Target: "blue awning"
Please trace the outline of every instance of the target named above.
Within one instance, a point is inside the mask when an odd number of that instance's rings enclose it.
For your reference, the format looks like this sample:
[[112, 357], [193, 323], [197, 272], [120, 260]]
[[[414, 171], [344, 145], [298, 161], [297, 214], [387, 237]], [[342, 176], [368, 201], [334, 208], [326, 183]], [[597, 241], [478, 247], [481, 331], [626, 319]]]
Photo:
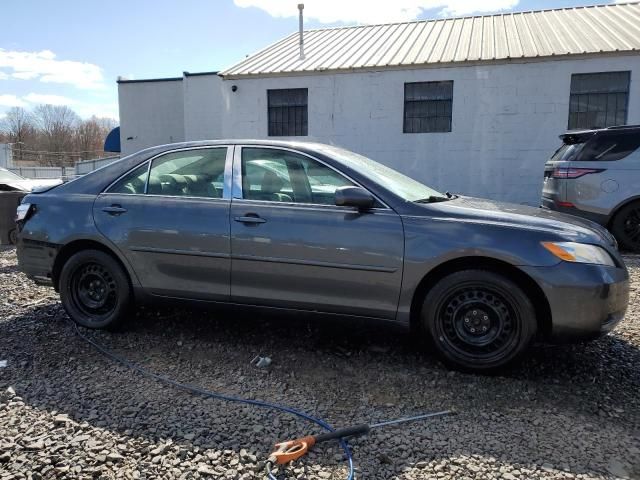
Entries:
[[120, 133], [120, 127], [115, 127], [107, 136], [105, 140], [104, 147], [104, 151], [109, 152], [121, 152]]

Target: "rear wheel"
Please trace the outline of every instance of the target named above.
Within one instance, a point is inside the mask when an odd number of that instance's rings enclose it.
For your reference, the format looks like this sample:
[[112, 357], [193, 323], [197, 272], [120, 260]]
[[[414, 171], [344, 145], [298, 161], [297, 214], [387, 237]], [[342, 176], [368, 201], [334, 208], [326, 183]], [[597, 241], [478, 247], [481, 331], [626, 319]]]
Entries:
[[623, 249], [635, 252], [640, 252], [640, 202], [634, 202], [625, 206], [615, 215], [611, 225], [611, 230], [620, 245]]
[[62, 303], [69, 316], [77, 323], [88, 328], [111, 329], [117, 328], [125, 319], [130, 310], [132, 299], [131, 290], [127, 274], [116, 260], [106, 253], [96, 250], [83, 250], [70, 257], [64, 265], [61, 272], [59, 286]]
[[537, 329], [535, 310], [527, 295], [513, 282], [501, 275], [483, 270], [465, 270], [450, 274], [438, 282], [426, 295], [422, 310], [422, 323], [443, 360], [449, 365], [463, 370], [481, 372], [490, 372], [501, 368], [517, 359], [528, 347]]

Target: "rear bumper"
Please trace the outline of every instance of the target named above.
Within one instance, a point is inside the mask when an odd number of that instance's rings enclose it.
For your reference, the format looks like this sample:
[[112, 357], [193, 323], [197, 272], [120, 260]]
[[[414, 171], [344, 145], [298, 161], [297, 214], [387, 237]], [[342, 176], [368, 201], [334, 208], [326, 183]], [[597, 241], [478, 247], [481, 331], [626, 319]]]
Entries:
[[50, 243], [30, 240], [19, 239], [17, 246], [17, 250], [18, 268], [38, 284], [47, 285], [53, 285], [52, 277], [54, 261], [58, 251], [58, 246]]
[[542, 197], [541, 203], [540, 207], [546, 209], [568, 214], [587, 219], [606, 227], [608, 223], [609, 217], [605, 215], [590, 212], [573, 207], [561, 206], [556, 204], [554, 200], [550, 198]]
[[552, 267], [522, 267], [523, 271], [529, 274], [541, 287], [549, 303], [551, 314], [551, 329], [548, 335], [551, 340], [563, 341], [593, 338], [611, 331], [624, 317], [627, 309], [629, 294], [629, 277], [626, 268], [622, 268], [562, 262]]

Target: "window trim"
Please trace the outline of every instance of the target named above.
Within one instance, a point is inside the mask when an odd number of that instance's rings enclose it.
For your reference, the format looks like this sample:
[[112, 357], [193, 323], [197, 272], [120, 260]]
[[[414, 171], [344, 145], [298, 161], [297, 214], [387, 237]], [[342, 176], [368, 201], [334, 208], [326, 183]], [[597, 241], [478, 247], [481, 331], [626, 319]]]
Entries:
[[[174, 198], [200, 199], [217, 200], [231, 200], [231, 186], [230, 182], [231, 170], [230, 166], [233, 159], [233, 155], [234, 145], [212, 145], [210, 146], [202, 146], [172, 149], [161, 152], [141, 162], [128, 170], [107, 186], [100, 194], [103, 195], [119, 195], [140, 196]], [[148, 194], [148, 184], [152, 162], [162, 156], [173, 153], [185, 151], [218, 149], [219, 148], [226, 148], [225, 163], [223, 185], [223, 194], [222, 198], [218, 198], [202, 196], [171, 195], [153, 194]], [[147, 171], [144, 192], [135, 194], [115, 192], [108, 191], [123, 178], [144, 164], [147, 163]]]
[[247, 199], [243, 198], [242, 179], [242, 150], [245, 148], [252, 148], [281, 150], [304, 156], [334, 171], [351, 182], [355, 186], [362, 188], [375, 198], [382, 206], [369, 209], [375, 211], [386, 211], [393, 210], [385, 202], [360, 183], [333, 166], [312, 155], [287, 147], [272, 145], [258, 145], [242, 144], [236, 146], [233, 159], [233, 170], [232, 201], [240, 201], [252, 203], [284, 206], [307, 207], [320, 207], [341, 212], [350, 211], [354, 210], [350, 207], [346, 207], [334, 205], [296, 202], [279, 202], [267, 200]]
[[[309, 117], [308, 113], [309, 101], [309, 87], [293, 87], [291, 88], [267, 88], [267, 137], [309, 137]], [[304, 106], [306, 109], [306, 133], [298, 135], [295, 134], [291, 135], [272, 135], [270, 132], [271, 121], [270, 120], [270, 108], [283, 108], [281, 107], [271, 107], [269, 100], [270, 92], [274, 91], [284, 91], [286, 90], [305, 90], [307, 98], [306, 99], [306, 103]]]
[[[632, 70], [613, 70], [609, 71], [585, 72], [579, 72], [571, 73], [569, 81], [569, 95], [567, 119], [567, 130], [578, 130], [608, 128], [607, 126], [592, 128], [594, 127], [571, 127], [571, 113], [587, 113], [589, 112], [571, 112], [571, 97], [574, 95], [588, 95], [592, 94], [596, 95], [601, 94], [618, 94], [622, 93], [626, 94], [625, 115], [624, 121], [622, 125], [626, 125], [628, 121], [630, 96], [631, 90]], [[614, 74], [617, 73], [628, 73], [628, 78], [625, 92], [600, 92], [578, 93], [572, 93], [572, 84], [575, 76], [595, 75], [606, 74]]]
[[[454, 80], [425, 80], [421, 81], [404, 82], [403, 87], [403, 127], [402, 134], [414, 134], [437, 133], [451, 133], [453, 130], [453, 109], [454, 87]], [[449, 119], [449, 130], [435, 130], [412, 132], [407, 131], [407, 86], [417, 84], [429, 84], [432, 83], [451, 83], [451, 98], [447, 100], [451, 102], [451, 111]], [[426, 102], [431, 101], [448, 101], [446, 100], [421, 100]], [[444, 118], [437, 115], [431, 118]], [[410, 100], [410, 102], [416, 102], [416, 100]]]

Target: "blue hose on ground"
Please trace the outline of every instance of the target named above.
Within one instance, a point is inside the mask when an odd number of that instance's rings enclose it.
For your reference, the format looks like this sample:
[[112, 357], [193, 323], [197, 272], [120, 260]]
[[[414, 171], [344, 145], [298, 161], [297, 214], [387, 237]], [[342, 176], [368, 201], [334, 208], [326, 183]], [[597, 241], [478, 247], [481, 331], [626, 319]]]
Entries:
[[[82, 333], [75, 322], [71, 321], [75, 329], [77, 335], [92, 346], [101, 353], [111, 359], [143, 375], [182, 390], [201, 395], [210, 398], [214, 398], [226, 401], [241, 403], [288, 413], [299, 417], [316, 424], [332, 433], [335, 429], [324, 421], [308, 414], [286, 406], [271, 403], [259, 400], [246, 399], [218, 393], [205, 390], [201, 388], [178, 382], [162, 375], [157, 374], [147, 370], [140, 366], [114, 354]], [[350, 449], [346, 441], [341, 439], [340, 444], [345, 454], [349, 470], [348, 480], [354, 480], [354, 470], [353, 461]], [[278, 480], [268, 469], [267, 476], [270, 480]]]

